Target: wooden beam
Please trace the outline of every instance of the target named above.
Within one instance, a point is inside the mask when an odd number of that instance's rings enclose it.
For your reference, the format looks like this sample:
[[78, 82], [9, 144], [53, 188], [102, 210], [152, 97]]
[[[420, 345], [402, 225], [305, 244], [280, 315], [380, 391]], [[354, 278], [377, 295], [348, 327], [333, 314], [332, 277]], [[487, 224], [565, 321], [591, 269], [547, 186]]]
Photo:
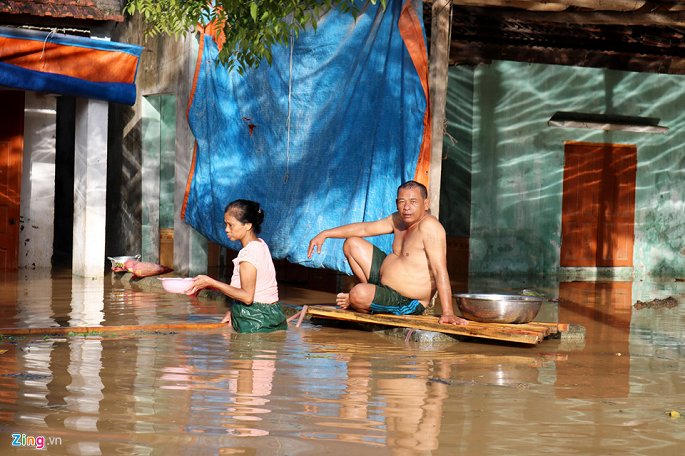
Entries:
[[[593, 11], [614, 11], [618, 12], [643, 11], [653, 12], [658, 10], [663, 11], [679, 11], [685, 9], [685, 2], [676, 0], [559, 0], [453, 0], [452, 4], [456, 6], [518, 9], [530, 11], [564, 11], [571, 7]], [[432, 4], [434, 0], [425, 0], [425, 3]]]
[[474, 14], [500, 19], [504, 18], [512, 20], [517, 20], [535, 23], [546, 22], [585, 25], [629, 25], [669, 27], [685, 27], [685, 10], [644, 12], [640, 11], [627, 12], [605, 11], [579, 12], [571, 12], [567, 11], [559, 12], [531, 11], [497, 8], [489, 8], [469, 7], [464, 9]]
[[505, 0], [454, 0], [453, 4], [457, 5], [480, 6], [492, 6], [514, 8], [522, 8], [533, 11], [545, 11], [563, 10], [569, 7], [587, 8], [588, 9], [604, 11], [634, 11], [643, 7], [647, 2], [644, 0], [557, 0], [551, 1], [517, 0], [513, 1]]
[[652, 55], [642, 55], [605, 51], [597, 51], [577, 49], [569, 49], [547, 48], [531, 46], [513, 46], [484, 43], [468, 43], [457, 41], [452, 41], [450, 65], [488, 63], [493, 60], [506, 60], [533, 63], [563, 65], [599, 68], [605, 68], [617, 70], [671, 74], [685, 74], [685, 59], [674, 56], [659, 57]]
[[445, 113], [450, 45], [451, 0], [438, 0], [433, 3], [432, 8], [429, 72], [429, 80], [432, 135], [429, 196], [431, 212], [435, 217], [439, 217], [440, 198], [440, 188], [442, 168], [443, 145], [445, 118]]
[[521, 0], [455, 0], [451, 3], [456, 6], [492, 7], [500, 7], [522, 9], [532, 11], [563, 11], [569, 7], [557, 1], [553, 2], [545, 2]]

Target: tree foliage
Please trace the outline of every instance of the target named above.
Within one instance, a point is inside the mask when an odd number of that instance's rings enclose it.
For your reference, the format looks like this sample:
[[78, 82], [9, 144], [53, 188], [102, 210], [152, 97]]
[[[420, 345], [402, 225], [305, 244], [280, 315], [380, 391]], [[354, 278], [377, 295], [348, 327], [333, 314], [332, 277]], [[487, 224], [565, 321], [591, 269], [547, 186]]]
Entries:
[[[357, 17], [366, 2], [350, 0], [213, 0], [127, 0], [125, 11], [130, 14], [139, 14], [145, 23], [145, 36], [167, 35], [178, 36], [192, 30], [198, 25], [204, 27], [213, 22], [217, 35], [224, 35], [226, 41], [218, 56], [219, 62], [230, 69], [235, 69], [242, 73], [247, 67], [256, 67], [264, 60], [270, 64], [272, 60], [272, 46], [279, 44], [286, 45], [292, 37], [296, 38], [306, 28], [310, 26], [316, 30], [318, 20], [334, 6]], [[367, 0], [374, 5], [379, 1], [384, 8], [386, 0]]]

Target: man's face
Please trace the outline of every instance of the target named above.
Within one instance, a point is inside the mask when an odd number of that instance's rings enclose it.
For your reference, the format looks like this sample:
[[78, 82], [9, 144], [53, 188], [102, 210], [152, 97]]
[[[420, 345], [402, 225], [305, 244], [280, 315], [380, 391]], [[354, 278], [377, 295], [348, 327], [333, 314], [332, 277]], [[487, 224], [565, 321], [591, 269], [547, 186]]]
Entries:
[[396, 202], [398, 211], [406, 225], [410, 225], [417, 222], [425, 215], [429, 208], [429, 199], [424, 199], [419, 188], [412, 188], [408, 189], [399, 189]]

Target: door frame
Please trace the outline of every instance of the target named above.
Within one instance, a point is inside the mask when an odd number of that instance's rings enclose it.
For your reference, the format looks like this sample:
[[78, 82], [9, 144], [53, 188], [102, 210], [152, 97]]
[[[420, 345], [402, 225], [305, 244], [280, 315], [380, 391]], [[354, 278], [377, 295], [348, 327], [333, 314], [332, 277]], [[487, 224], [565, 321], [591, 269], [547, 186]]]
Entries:
[[[0, 135], [8, 139], [2, 143], [7, 143], [6, 160], [9, 165], [2, 169], [4, 182], [0, 182], [0, 230], [0, 270], [14, 270], [18, 268], [19, 243], [21, 228], [20, 212], [21, 198], [21, 187], [24, 145], [24, 124], [25, 92], [13, 90], [0, 90], [3, 101], [2, 118], [0, 122]], [[3, 207], [7, 207], [7, 211], [3, 211]]]

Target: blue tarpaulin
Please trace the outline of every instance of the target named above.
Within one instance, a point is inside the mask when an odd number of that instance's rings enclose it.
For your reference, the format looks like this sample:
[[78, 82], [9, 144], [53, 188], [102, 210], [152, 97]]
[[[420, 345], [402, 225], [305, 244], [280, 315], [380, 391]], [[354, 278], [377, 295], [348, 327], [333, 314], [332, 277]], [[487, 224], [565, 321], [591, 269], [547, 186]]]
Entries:
[[[307, 259], [308, 241], [321, 230], [352, 222], [377, 220], [395, 211], [396, 188], [404, 181], [414, 179], [422, 146], [427, 105], [424, 85], [400, 32], [398, 23], [403, 7], [401, 0], [389, 0], [386, 9], [368, 3], [359, 17], [333, 10], [320, 19], [317, 31], [307, 30], [287, 46], [274, 48], [272, 65], [264, 63], [242, 76], [215, 63], [219, 49], [211, 36], [205, 35], [193, 98], [189, 111], [189, 123], [197, 142], [194, 163], [190, 178], [184, 215], [186, 222], [213, 241], [235, 249], [241, 246], [228, 240], [224, 231], [223, 212], [227, 203], [240, 197], [261, 202], [266, 215], [261, 236], [270, 246], [273, 256], [312, 267], [325, 267], [350, 273], [342, 251], [342, 240], [328, 239], [321, 254]], [[426, 53], [421, 16], [422, 2], [413, 2], [411, 14], [417, 19], [421, 49]], [[390, 251], [390, 235], [370, 239], [383, 250]]]

